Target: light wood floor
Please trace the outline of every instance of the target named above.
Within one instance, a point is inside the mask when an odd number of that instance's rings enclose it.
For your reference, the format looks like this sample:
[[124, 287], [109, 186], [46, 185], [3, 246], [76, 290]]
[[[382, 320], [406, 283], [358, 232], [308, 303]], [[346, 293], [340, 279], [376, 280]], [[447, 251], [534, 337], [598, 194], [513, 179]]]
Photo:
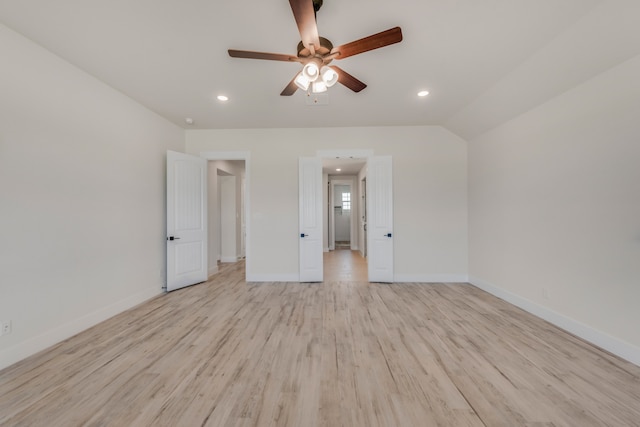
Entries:
[[323, 257], [324, 266], [323, 275], [325, 281], [333, 281], [337, 280], [350, 281], [367, 281], [368, 276], [366, 259], [362, 257], [359, 251], [355, 251], [344, 249], [327, 252], [324, 252]]
[[7, 426], [406, 426], [640, 426], [640, 368], [612, 356], [467, 284], [371, 284], [360, 281], [331, 280], [320, 284], [271, 283], [245, 283], [242, 262], [225, 269], [210, 282], [163, 295], [111, 319], [52, 348], [0, 372], [0, 425]]

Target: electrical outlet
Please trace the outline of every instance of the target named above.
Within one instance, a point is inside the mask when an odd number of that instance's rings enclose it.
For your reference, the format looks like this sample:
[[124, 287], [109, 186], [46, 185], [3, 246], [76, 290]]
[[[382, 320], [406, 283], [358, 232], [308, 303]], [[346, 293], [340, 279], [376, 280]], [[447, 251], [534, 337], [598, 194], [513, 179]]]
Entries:
[[7, 321], [3, 321], [1, 322], [0, 335], [6, 335], [11, 333], [11, 321], [9, 320]]

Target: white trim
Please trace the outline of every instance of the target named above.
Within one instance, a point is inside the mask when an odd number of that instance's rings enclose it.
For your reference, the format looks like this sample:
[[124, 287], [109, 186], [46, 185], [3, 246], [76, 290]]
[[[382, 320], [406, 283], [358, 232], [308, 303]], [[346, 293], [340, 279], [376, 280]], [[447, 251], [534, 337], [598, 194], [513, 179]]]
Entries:
[[468, 283], [468, 276], [463, 274], [458, 275], [454, 274], [399, 274], [395, 273], [394, 276], [394, 283], [400, 282], [411, 283]]
[[268, 274], [250, 275], [252, 276], [247, 275], [246, 282], [299, 282], [299, 273], [290, 273], [288, 274]]
[[221, 257], [220, 263], [233, 263], [238, 262], [238, 257], [236, 256], [230, 256], [228, 257]]
[[471, 276], [469, 282], [473, 285], [524, 310], [553, 324], [558, 327], [579, 337], [636, 365], [640, 366], [640, 348], [634, 345], [607, 334], [581, 322], [554, 311], [550, 309], [520, 296], [512, 293], [490, 283]]
[[251, 193], [250, 189], [251, 163], [250, 164], [251, 155], [251, 151], [204, 151], [199, 153], [200, 157], [210, 160], [245, 160], [245, 177], [244, 204], [245, 226], [245, 280], [248, 281], [252, 271], [252, 259], [250, 247], [251, 243], [250, 234], [251, 226], [250, 215], [251, 211], [250, 206], [250, 197]]
[[108, 319], [163, 293], [159, 287], [153, 287], [140, 292], [96, 311], [87, 314], [30, 339], [21, 342], [14, 346], [0, 352], [0, 369], [3, 369], [15, 363], [63, 341], [99, 323]]

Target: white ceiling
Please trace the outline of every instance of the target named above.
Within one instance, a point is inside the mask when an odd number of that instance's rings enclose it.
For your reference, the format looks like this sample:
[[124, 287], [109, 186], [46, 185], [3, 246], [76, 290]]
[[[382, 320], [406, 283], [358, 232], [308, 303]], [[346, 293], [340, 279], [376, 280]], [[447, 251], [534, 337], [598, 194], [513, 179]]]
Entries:
[[[333, 176], [352, 176], [357, 175], [366, 164], [366, 159], [348, 158], [323, 158], [322, 160], [323, 172]], [[341, 171], [337, 171], [338, 167]]]
[[[291, 97], [278, 96], [301, 66], [294, 63], [229, 58], [227, 48], [294, 54], [300, 38], [287, 0], [234, 1], [230, 0], [0, 0], [1, 22], [182, 127], [189, 128], [254, 128], [425, 125], [443, 125], [467, 139], [572, 87], [640, 51], [637, 24], [638, 0], [565, 0], [326, 0], [317, 17], [319, 33], [339, 45], [400, 25], [405, 39], [400, 43], [335, 62], [369, 86], [357, 95], [339, 84], [328, 90], [329, 105], [307, 106], [301, 90]], [[417, 98], [416, 93], [424, 88], [432, 93], [426, 98]], [[226, 104], [215, 100], [219, 93], [231, 98]], [[194, 119], [194, 125], [185, 124], [186, 116]]]

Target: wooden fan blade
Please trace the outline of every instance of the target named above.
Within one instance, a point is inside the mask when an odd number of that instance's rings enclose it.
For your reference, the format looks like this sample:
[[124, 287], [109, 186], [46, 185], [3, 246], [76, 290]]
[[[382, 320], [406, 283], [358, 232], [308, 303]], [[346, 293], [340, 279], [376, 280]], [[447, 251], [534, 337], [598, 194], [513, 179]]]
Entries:
[[273, 53], [246, 51], [230, 49], [229, 48], [228, 52], [231, 57], [237, 58], [258, 59], [264, 60], [287, 61], [287, 62], [294, 61], [299, 62], [299, 58], [290, 55]]
[[341, 59], [386, 46], [402, 41], [402, 34], [400, 26], [390, 29], [349, 43], [333, 48], [331, 53], [340, 53], [335, 59]]
[[303, 45], [308, 49], [312, 43], [316, 49], [320, 47], [320, 44], [315, 15], [315, 13], [312, 0], [289, 0], [292, 11], [297, 24]]
[[331, 65], [331, 68], [337, 72], [338, 76], [338, 82], [355, 92], [359, 92], [368, 86], [362, 82], [340, 68], [334, 65]]
[[298, 88], [298, 87], [295, 83], [295, 78], [297, 77], [297, 73], [289, 84], [283, 90], [280, 95], [283, 96], [290, 96], [294, 94]]

